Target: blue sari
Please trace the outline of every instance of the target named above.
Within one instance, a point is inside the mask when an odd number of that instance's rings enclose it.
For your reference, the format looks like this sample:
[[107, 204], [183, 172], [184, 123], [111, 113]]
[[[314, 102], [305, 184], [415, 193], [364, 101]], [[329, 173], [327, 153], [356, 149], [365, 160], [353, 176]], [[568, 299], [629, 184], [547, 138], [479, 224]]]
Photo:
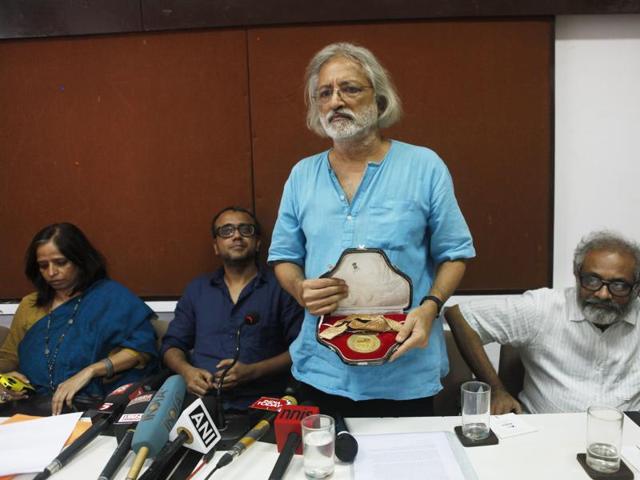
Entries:
[[[27, 376], [39, 394], [52, 394], [45, 350], [45, 337], [49, 336], [49, 359], [55, 359], [52, 377], [54, 388], [89, 365], [105, 358], [116, 348], [129, 348], [149, 355], [151, 359], [143, 369], [134, 368], [117, 375], [114, 382], [104, 383], [102, 378], [94, 378], [77, 394], [103, 397], [118, 386], [138, 380], [151, 373], [157, 366], [157, 356], [155, 332], [150, 322], [153, 312], [144, 302], [122, 285], [112, 280], [101, 280], [93, 285], [80, 296], [67, 301], [39, 320], [28, 331], [18, 346], [19, 371]], [[75, 310], [74, 323], [70, 327], [68, 323]]]

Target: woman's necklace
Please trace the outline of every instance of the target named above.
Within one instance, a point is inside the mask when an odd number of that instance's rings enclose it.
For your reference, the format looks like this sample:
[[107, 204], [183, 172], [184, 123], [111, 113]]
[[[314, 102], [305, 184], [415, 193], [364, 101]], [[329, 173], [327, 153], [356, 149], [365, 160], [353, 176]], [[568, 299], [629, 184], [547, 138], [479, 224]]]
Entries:
[[55, 350], [51, 356], [50, 343], [50, 332], [52, 317], [52, 312], [50, 311], [47, 318], [47, 324], [45, 336], [45, 348], [44, 352], [47, 365], [49, 384], [52, 393], [55, 392], [55, 386], [53, 382], [53, 376], [60, 347], [64, 338], [74, 323], [78, 309], [83, 296], [79, 296], [75, 304], [70, 318], [66, 323], [66, 329], [63, 330], [56, 343]]

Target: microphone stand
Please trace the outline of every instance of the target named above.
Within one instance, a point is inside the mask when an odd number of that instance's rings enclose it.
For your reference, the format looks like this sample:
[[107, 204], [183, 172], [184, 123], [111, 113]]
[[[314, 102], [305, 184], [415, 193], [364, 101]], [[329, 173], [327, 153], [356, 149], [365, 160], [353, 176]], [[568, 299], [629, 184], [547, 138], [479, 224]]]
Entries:
[[216, 417], [214, 421], [222, 437], [221, 442], [217, 445], [218, 449], [230, 448], [251, 426], [248, 415], [238, 415], [234, 422], [229, 422], [225, 413], [222, 398], [222, 386], [228, 373], [235, 365], [238, 361], [240, 353], [241, 343], [241, 333], [245, 325], [252, 325], [258, 322], [259, 316], [257, 313], [250, 313], [245, 316], [243, 323], [238, 328], [236, 332], [236, 347], [235, 354], [231, 362], [223, 371], [216, 388]]
[[222, 386], [227, 375], [230, 370], [238, 361], [240, 352], [241, 336], [241, 331], [246, 324], [244, 321], [236, 331], [236, 350], [232, 361], [223, 371], [216, 388], [216, 403], [217, 407], [215, 423], [219, 431], [221, 432], [225, 431], [228, 425], [226, 419], [222, 401]]

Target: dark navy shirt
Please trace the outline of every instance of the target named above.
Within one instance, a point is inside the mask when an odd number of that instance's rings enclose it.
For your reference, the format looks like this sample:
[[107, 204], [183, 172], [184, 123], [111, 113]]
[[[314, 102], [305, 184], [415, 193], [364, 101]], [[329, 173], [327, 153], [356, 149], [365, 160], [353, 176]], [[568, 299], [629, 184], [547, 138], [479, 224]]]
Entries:
[[[255, 324], [246, 326], [242, 329], [239, 362], [250, 364], [273, 357], [287, 350], [290, 344], [298, 335], [303, 317], [303, 310], [291, 296], [280, 287], [273, 273], [267, 270], [260, 270], [254, 279], [241, 292], [235, 305], [232, 301], [223, 276], [225, 271], [221, 268], [211, 274], [205, 274], [192, 281], [177, 304], [174, 318], [170, 323], [162, 343], [161, 355], [173, 346], [190, 354], [191, 365], [215, 373], [217, 364], [222, 360], [235, 357], [236, 333], [248, 313], [259, 313], [259, 321]], [[285, 372], [277, 375], [258, 379], [248, 384], [223, 392], [225, 403], [229, 408], [244, 409], [254, 400], [262, 395], [277, 396], [284, 391], [290, 372]]]

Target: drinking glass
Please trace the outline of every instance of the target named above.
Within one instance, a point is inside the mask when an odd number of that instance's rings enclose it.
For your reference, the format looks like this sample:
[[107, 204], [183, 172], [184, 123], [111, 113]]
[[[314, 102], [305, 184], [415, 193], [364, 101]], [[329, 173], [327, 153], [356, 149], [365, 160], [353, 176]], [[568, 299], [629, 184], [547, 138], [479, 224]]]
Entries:
[[587, 444], [586, 461], [589, 467], [597, 471], [605, 473], [609, 473], [618, 472], [620, 465], [620, 453], [622, 440], [623, 422], [623, 413], [616, 408], [600, 406], [590, 406], [587, 411]]
[[490, 433], [490, 407], [491, 387], [487, 383], [479, 381], [469, 381], [462, 384], [461, 388], [462, 420], [462, 434], [466, 437], [473, 441], [477, 441], [487, 438]]
[[302, 423], [303, 457], [303, 465], [305, 476], [310, 479], [318, 479], [325, 478], [333, 474], [334, 470], [335, 427], [334, 420], [331, 416], [320, 414], [314, 414], [303, 418]]

